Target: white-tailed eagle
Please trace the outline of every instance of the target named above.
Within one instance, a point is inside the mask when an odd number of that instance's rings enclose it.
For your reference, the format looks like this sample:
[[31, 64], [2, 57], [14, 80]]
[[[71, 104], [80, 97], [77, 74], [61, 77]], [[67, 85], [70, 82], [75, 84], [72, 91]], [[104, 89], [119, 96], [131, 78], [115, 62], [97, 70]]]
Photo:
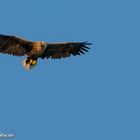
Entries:
[[85, 42], [70, 42], [54, 43], [50, 43], [42, 41], [38, 42], [29, 41], [22, 38], [16, 36], [4, 35], [0, 35], [0, 53], [8, 54], [16, 56], [21, 56], [25, 55], [28, 57], [24, 60], [23, 61], [23, 66], [28, 70], [32, 68], [37, 64], [37, 59], [39, 58], [43, 58], [41, 59], [47, 58], [58, 59], [68, 57], [72, 55], [80, 55], [86, 53], [84, 52], [88, 52], [89, 47], [87, 47], [87, 45], [91, 45], [91, 43]]

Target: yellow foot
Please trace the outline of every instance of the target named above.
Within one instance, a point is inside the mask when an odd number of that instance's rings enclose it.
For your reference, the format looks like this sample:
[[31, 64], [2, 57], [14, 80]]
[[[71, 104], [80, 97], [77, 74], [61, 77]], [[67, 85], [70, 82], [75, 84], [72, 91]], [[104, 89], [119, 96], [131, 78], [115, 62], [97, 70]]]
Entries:
[[31, 59], [29, 63], [32, 64], [33, 60]]
[[36, 64], [36, 60], [33, 60], [31, 64], [33, 65]]
[[29, 63], [32, 65], [36, 64], [37, 62], [38, 61], [34, 60], [31, 59]]

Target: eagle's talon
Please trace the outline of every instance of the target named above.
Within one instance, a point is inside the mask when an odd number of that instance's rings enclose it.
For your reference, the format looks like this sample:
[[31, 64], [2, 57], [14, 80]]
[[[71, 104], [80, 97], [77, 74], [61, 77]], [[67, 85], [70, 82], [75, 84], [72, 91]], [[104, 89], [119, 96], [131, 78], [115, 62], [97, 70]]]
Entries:
[[31, 62], [32, 65], [36, 64], [36, 60], [32, 60], [32, 64]]
[[31, 59], [29, 63], [32, 64], [33, 60]]

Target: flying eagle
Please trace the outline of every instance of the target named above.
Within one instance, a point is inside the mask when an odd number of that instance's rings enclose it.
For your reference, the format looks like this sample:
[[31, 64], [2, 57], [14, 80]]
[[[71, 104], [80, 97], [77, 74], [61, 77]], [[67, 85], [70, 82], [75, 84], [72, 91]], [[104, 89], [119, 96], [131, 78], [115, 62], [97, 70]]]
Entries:
[[16, 56], [21, 56], [26, 55], [27, 57], [22, 63], [25, 69], [26, 68], [28, 70], [32, 69], [37, 63], [38, 58], [43, 58], [41, 59], [47, 58], [58, 59], [68, 57], [72, 55], [76, 56], [77, 55], [85, 54], [85, 52], [88, 52], [89, 47], [87, 47], [87, 45], [91, 45], [91, 43], [85, 42], [70, 42], [54, 43], [50, 43], [42, 41], [36, 42], [26, 40], [22, 38], [16, 36], [4, 35], [0, 35], [0, 53], [8, 54]]

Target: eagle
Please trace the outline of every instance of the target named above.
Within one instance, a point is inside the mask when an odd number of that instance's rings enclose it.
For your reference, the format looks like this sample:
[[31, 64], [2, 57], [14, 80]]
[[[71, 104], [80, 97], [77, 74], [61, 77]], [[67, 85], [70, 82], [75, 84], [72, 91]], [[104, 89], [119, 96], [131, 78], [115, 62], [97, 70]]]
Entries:
[[13, 55], [14, 56], [26, 56], [26, 59], [22, 61], [23, 67], [27, 70], [31, 70], [37, 63], [38, 58], [45, 59], [45, 58], [47, 59], [51, 58], [52, 59], [57, 59], [69, 57], [73, 55], [74, 56], [84, 54], [86, 53], [84, 52], [88, 52], [88, 49], [91, 49], [87, 46], [92, 44], [88, 42], [66, 42], [54, 43], [50, 43], [42, 41], [36, 42], [27, 40], [17, 36], [9, 35], [4, 35], [0, 34], [0, 53]]

